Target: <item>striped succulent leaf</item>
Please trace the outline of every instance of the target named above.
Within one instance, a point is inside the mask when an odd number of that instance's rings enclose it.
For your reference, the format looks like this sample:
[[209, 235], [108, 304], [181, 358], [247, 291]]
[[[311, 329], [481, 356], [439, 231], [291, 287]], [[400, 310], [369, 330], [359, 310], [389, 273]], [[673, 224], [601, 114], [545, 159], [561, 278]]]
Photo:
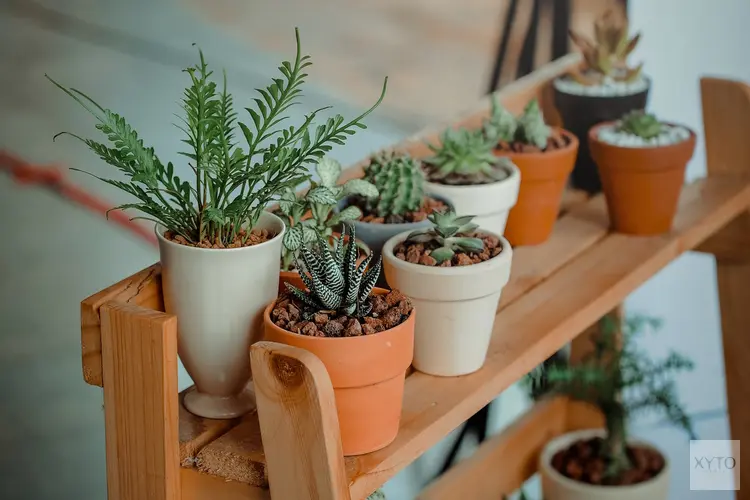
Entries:
[[318, 241], [317, 245], [303, 245], [300, 252], [301, 259], [296, 263], [307, 290], [303, 291], [287, 283], [286, 288], [305, 305], [307, 314], [318, 311], [336, 311], [342, 314], [361, 316], [368, 314], [371, 309], [369, 297], [381, 271], [381, 261], [368, 269], [372, 257], [371, 253], [361, 264], [357, 265], [358, 252], [354, 227], [345, 222], [341, 237], [335, 240], [332, 249], [323, 241]]

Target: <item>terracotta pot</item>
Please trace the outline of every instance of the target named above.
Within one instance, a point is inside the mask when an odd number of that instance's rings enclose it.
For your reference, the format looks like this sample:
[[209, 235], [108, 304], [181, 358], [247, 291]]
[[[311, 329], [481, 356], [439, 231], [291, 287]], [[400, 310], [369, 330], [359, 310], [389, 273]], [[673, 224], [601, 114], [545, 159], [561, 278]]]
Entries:
[[[270, 313], [274, 305], [273, 301], [264, 311], [265, 340], [281, 343], [305, 349], [316, 355], [325, 365], [333, 385], [344, 454], [348, 456], [364, 454], [383, 448], [392, 442], [398, 433], [406, 371], [411, 364], [414, 341], [415, 312], [404, 322], [396, 327], [379, 333], [357, 337], [334, 338], [312, 337], [297, 334], [278, 327], [270, 320]], [[373, 293], [386, 294], [387, 290], [376, 288]]]
[[481, 228], [500, 235], [504, 232], [509, 210], [516, 204], [520, 181], [520, 174], [517, 167], [510, 165], [510, 176], [503, 180], [487, 184], [469, 185], [449, 185], [432, 182], [427, 182], [425, 186], [426, 191], [450, 202], [454, 207], [457, 215], [474, 215], [473, 223], [478, 224]]
[[692, 131], [689, 139], [672, 145], [645, 147], [626, 147], [609, 144], [598, 140], [598, 130], [609, 122], [593, 127], [589, 133], [589, 141], [592, 155], [599, 168], [605, 194], [611, 222], [615, 231], [635, 235], [654, 235], [670, 231], [684, 181], [686, 166], [694, 151], [697, 136]]
[[555, 106], [559, 112], [562, 120], [562, 126], [573, 133], [579, 139], [580, 145], [575, 167], [571, 176], [571, 183], [574, 188], [584, 190], [592, 194], [601, 192], [602, 188], [600, 177], [594, 161], [591, 156], [587, 139], [589, 130], [595, 125], [602, 122], [617, 120], [631, 110], [646, 109], [649, 93], [649, 89], [627, 95], [607, 96], [578, 95], [564, 92], [554, 87], [554, 98]]
[[634, 441], [635, 445], [646, 446], [660, 452], [665, 461], [664, 469], [656, 476], [648, 481], [633, 485], [621, 486], [602, 486], [588, 484], [576, 481], [566, 477], [556, 470], [551, 464], [552, 457], [559, 451], [568, 447], [576, 441], [605, 435], [602, 429], [589, 429], [565, 434], [547, 443], [540, 456], [539, 468], [542, 484], [542, 492], [544, 500], [667, 500], [670, 480], [670, 465], [665, 454], [652, 445], [641, 441]]
[[551, 234], [559, 214], [562, 196], [569, 176], [574, 167], [579, 143], [577, 138], [569, 131], [560, 130], [569, 142], [565, 148], [548, 152], [528, 153], [510, 153], [498, 150], [494, 153], [499, 156], [507, 156], [520, 170], [521, 180], [517, 203], [510, 211], [504, 235], [513, 246], [541, 244], [547, 240]]
[[406, 232], [389, 239], [383, 247], [384, 269], [389, 283], [409, 297], [419, 313], [415, 329], [415, 344], [413, 365], [419, 371], [438, 376], [456, 376], [471, 373], [480, 369], [484, 364], [492, 334], [495, 316], [502, 289], [509, 280], [513, 252], [508, 241], [496, 234], [500, 239], [503, 249], [499, 255], [482, 263], [465, 266], [445, 268], [414, 264], [395, 258], [393, 248], [410, 234]]
[[277, 296], [279, 276], [278, 264], [284, 230], [283, 221], [273, 214], [263, 211], [256, 227], [272, 230], [277, 235], [267, 242], [247, 247], [228, 249], [209, 249], [186, 246], [164, 239], [163, 228], [157, 227], [156, 233], [159, 244], [165, 305], [166, 311], [176, 315], [178, 320], [178, 354], [195, 385], [195, 389], [186, 394], [183, 404], [190, 412], [203, 417], [217, 419], [235, 418], [254, 408], [255, 404], [249, 385], [251, 376], [249, 356], [249, 346], [263, 336], [262, 316], [265, 306]]

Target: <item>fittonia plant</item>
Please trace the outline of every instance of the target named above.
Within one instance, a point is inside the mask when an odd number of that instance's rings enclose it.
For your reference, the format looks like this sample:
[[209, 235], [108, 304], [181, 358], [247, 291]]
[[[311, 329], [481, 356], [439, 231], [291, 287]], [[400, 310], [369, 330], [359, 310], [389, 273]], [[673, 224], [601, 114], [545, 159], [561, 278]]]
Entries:
[[435, 242], [440, 246], [429, 254], [439, 263], [452, 259], [456, 251], [469, 253], [480, 252], [484, 251], [484, 243], [482, 239], [466, 235], [474, 232], [479, 226], [471, 222], [474, 216], [463, 216], [459, 217], [452, 211], [436, 212], [429, 215], [428, 219], [433, 223], [433, 227], [414, 231], [408, 235], [406, 242], [422, 243]]
[[[363, 215], [357, 206], [349, 206], [337, 213], [333, 211], [340, 201], [348, 196], [356, 195], [366, 199], [378, 197], [378, 190], [374, 185], [364, 179], [352, 179], [341, 185], [337, 184], [343, 169], [340, 163], [328, 157], [324, 157], [317, 163], [315, 169], [320, 181], [311, 183], [310, 189], [300, 197], [290, 188], [281, 197], [277, 213], [285, 222], [287, 229], [283, 239], [281, 269], [289, 270], [303, 245], [320, 240], [330, 241], [335, 228], [345, 221], [358, 219]], [[309, 218], [302, 218], [308, 214]]]
[[509, 165], [510, 161], [506, 158], [498, 158], [492, 153], [497, 143], [492, 137], [488, 137], [483, 129], [469, 130], [464, 128], [454, 129], [448, 128], [440, 135], [440, 145], [427, 144], [435, 155], [423, 161], [427, 169], [429, 180], [446, 184], [484, 184], [503, 180], [509, 176], [510, 169]]
[[571, 73], [571, 77], [580, 84], [588, 86], [599, 85], [608, 80], [616, 82], [631, 82], [636, 80], [641, 76], [642, 64], [631, 68], [626, 60], [636, 47], [640, 38], [640, 33], [630, 38], [628, 31], [628, 22], [625, 16], [617, 16], [614, 10], [608, 10], [595, 21], [595, 37], [594, 41], [574, 31], [569, 32], [571, 39], [581, 50], [585, 63], [584, 67]]
[[546, 125], [538, 100], [533, 98], [526, 106], [522, 114], [516, 117], [501, 105], [496, 96], [493, 96], [491, 116], [484, 126], [485, 133], [488, 138], [497, 139], [495, 143], [501, 141], [510, 143], [519, 142], [535, 146], [543, 151], [547, 146], [548, 140], [552, 132], [551, 128]]
[[372, 256], [368, 255], [361, 263], [357, 264], [358, 251], [355, 242], [355, 229], [351, 224], [344, 223], [341, 237], [336, 239], [334, 247], [330, 248], [327, 242], [319, 238], [316, 244], [306, 244], [301, 247], [300, 258], [296, 264], [307, 290], [303, 291], [288, 283], [285, 284], [289, 292], [304, 305], [303, 313], [307, 318], [318, 311], [334, 311], [341, 315], [360, 317], [366, 316], [372, 310], [369, 298], [381, 270], [381, 259], [368, 269]]
[[375, 185], [379, 195], [366, 203], [366, 207], [369, 212], [380, 217], [387, 217], [393, 215], [399, 215], [418, 210], [423, 203], [425, 194], [424, 190], [425, 176], [419, 161], [406, 154], [400, 155], [392, 153], [382, 153], [371, 158], [370, 162], [364, 169], [364, 179]]
[[[56, 85], [96, 118], [96, 128], [106, 136], [109, 146], [71, 133], [63, 133], [79, 139], [98, 156], [125, 176], [126, 181], [98, 177], [103, 181], [132, 195], [137, 201], [117, 208], [139, 210], [145, 218], [159, 223], [172, 233], [194, 244], [206, 241], [226, 245], [232, 243], [243, 228], [249, 233], [268, 204], [309, 178], [307, 167], [321, 159], [336, 144], [342, 144], [359, 129], [366, 128], [363, 121], [382, 101], [387, 83], [386, 77], [380, 97], [374, 106], [348, 122], [338, 114], [316, 127], [314, 123], [319, 109], [307, 114], [298, 126], [279, 127], [290, 107], [297, 103], [311, 58], [301, 53], [299, 33], [296, 31], [297, 53], [294, 62], [283, 62], [279, 69], [281, 76], [265, 89], [258, 89], [259, 96], [254, 99], [254, 107], [245, 108], [251, 119], [249, 123], [239, 121], [224, 77], [220, 88], [213, 80], [202, 52], [199, 63], [185, 70], [190, 80], [181, 102], [183, 111], [178, 128], [184, 132], [187, 151], [181, 152], [194, 174], [193, 182], [177, 177], [173, 163], [159, 160], [153, 148], [146, 146], [135, 130], [122, 116], [103, 107], [79, 90], [65, 87], [48, 77]], [[237, 139], [238, 130], [246, 144], [242, 148]]]

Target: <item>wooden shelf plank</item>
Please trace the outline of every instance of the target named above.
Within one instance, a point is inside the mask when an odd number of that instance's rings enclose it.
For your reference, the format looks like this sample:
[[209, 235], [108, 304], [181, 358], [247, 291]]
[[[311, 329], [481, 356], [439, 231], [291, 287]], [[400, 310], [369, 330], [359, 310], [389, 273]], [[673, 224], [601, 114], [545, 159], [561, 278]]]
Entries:
[[228, 420], [216, 420], [199, 417], [187, 411], [182, 403], [185, 394], [190, 388], [180, 393], [179, 399], [180, 403], [178, 432], [179, 438], [180, 462], [182, 467], [191, 467], [195, 464], [198, 453], [206, 445], [216, 440], [240, 422], [240, 418]]

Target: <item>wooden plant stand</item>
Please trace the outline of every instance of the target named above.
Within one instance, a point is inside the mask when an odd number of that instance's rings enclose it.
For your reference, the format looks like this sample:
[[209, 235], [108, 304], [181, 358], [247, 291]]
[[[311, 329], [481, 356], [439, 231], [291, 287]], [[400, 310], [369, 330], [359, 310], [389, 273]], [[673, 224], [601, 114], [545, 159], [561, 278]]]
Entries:
[[[361, 456], [343, 458], [331, 383], [321, 362], [307, 351], [265, 342], [254, 344], [251, 354], [258, 410], [234, 421], [216, 421], [194, 417], [181, 406], [177, 386], [177, 319], [164, 312], [158, 263], [82, 301], [82, 344], [84, 380], [103, 387], [106, 431], [107, 482], [110, 500], [312, 500], [362, 500], [524, 375], [614, 309], [636, 288], [685, 251], [696, 249], [716, 254], [732, 439], [750, 439], [750, 371], [741, 367], [750, 360], [750, 180], [750, 125], [750, 87], [741, 83], [708, 78], [701, 80], [709, 177], [685, 186], [672, 232], [654, 237], [634, 237], [610, 232], [604, 199], [570, 192], [566, 194], [565, 211], [546, 245], [515, 248], [512, 277], [503, 294], [485, 367], [472, 375], [444, 379], [413, 371], [407, 376], [400, 432], [388, 448]], [[419, 498], [433, 500], [462, 498], [495, 500], [519, 487], [536, 469], [537, 454], [547, 440], [569, 430], [599, 426], [602, 418], [588, 407], [562, 399], [543, 400], [502, 433], [485, 442], [472, 457], [460, 463], [426, 489]], [[498, 94], [512, 112], [519, 112], [531, 97], [540, 96], [549, 122], [559, 119], [551, 105], [549, 82], [580, 61], [573, 55], [564, 57], [511, 84]], [[401, 143], [401, 147], [417, 156], [426, 154], [422, 139], [435, 139], [439, 127]], [[486, 101], [454, 125], [478, 126], [490, 110]], [[574, 359], [586, 348], [583, 336], [573, 344]], [[743, 469], [743, 484], [750, 486], [750, 468]], [[345, 174], [350, 178], [360, 175], [360, 164]], [[750, 499], [750, 487], [741, 490], [739, 498]]]

